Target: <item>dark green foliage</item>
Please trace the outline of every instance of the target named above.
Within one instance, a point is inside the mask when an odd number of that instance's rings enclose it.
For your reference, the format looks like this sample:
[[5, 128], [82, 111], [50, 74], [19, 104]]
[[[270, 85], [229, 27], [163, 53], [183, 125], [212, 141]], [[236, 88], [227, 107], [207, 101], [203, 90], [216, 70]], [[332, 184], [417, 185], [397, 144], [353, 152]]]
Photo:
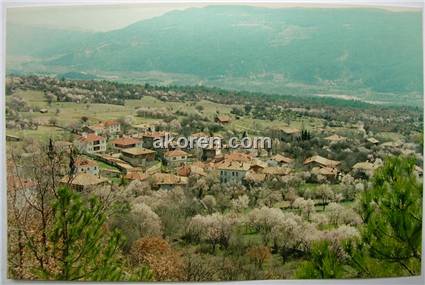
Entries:
[[310, 131], [304, 129], [302, 130], [301, 131], [301, 135], [296, 139], [299, 141], [307, 141], [311, 139], [311, 135]]
[[244, 107], [245, 113], [249, 114], [250, 113], [252, 109], [252, 105], [249, 105], [248, 104], [244, 105]]
[[308, 259], [295, 275], [299, 278], [339, 278], [348, 276], [365, 277], [382, 277], [412, 275], [420, 275], [421, 259], [422, 213], [422, 183], [413, 171], [416, 162], [413, 158], [395, 157], [390, 157], [385, 162], [383, 166], [377, 170], [373, 178], [373, 184], [371, 188], [362, 192], [359, 198], [359, 211], [364, 223], [361, 229], [361, 240], [348, 240], [342, 242], [343, 247], [338, 249], [327, 241], [319, 242], [313, 245]]
[[241, 108], [233, 107], [231, 111], [230, 112], [230, 113], [238, 116], [242, 116], [244, 115], [244, 111]]
[[[374, 175], [372, 188], [363, 192], [359, 200], [360, 208], [360, 212], [365, 225], [362, 231], [363, 243], [368, 245], [368, 250], [371, 257], [390, 263], [395, 264], [412, 276], [420, 273], [421, 251], [422, 221], [422, 182], [418, 180], [414, 172], [415, 160], [412, 158], [392, 157], [387, 159], [383, 167], [377, 170], [376, 174]], [[391, 276], [391, 271], [387, 273]]]
[[104, 228], [105, 218], [101, 205], [97, 199], [91, 198], [88, 202], [84, 202], [79, 195], [67, 188], [60, 188], [57, 193], [57, 199], [53, 206], [53, 222], [49, 237], [52, 249], [51, 256], [55, 258], [55, 266], [40, 273], [40, 277], [48, 279], [61, 280], [106, 280], [110, 281], [123, 279], [123, 276], [119, 255], [119, 248], [122, 243], [122, 237], [117, 231], [107, 235]]
[[13, 93], [13, 89], [10, 85], [6, 85], [5, 90], [5, 92], [6, 96], [14, 94]]
[[296, 278], [307, 279], [323, 279], [340, 278], [343, 276], [344, 270], [343, 265], [335, 250], [331, 247], [331, 243], [327, 241], [322, 241], [324, 242], [319, 242], [312, 247], [310, 254], [307, 261], [302, 266], [296, 273]]

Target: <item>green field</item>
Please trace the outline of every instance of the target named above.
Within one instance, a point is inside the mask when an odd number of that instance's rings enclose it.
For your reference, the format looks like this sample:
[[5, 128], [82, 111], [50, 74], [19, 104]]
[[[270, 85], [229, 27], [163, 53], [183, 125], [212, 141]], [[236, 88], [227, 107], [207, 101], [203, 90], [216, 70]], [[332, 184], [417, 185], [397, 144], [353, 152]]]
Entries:
[[[228, 129], [239, 132], [254, 130], [263, 130], [268, 127], [279, 126], [286, 126], [286, 123], [278, 120], [273, 121], [257, 119], [242, 116], [238, 120], [230, 113], [233, 107], [241, 107], [238, 105], [226, 105], [204, 100], [197, 102], [164, 102], [148, 95], [139, 100], [126, 100], [125, 106], [106, 104], [92, 103], [88, 104], [71, 102], [53, 102], [50, 106], [41, 91], [18, 91], [11, 96], [21, 96], [31, 107], [45, 108], [49, 111], [43, 114], [39, 112], [27, 112], [21, 113], [24, 118], [31, 119], [40, 123], [38, 130], [7, 130], [7, 134], [15, 135], [23, 137], [29, 136], [43, 139], [49, 137], [62, 137], [64, 133], [63, 129], [49, 126], [49, 119], [54, 118], [59, 126], [66, 127], [73, 123], [77, 122], [84, 116], [88, 118], [90, 123], [96, 123], [104, 120], [121, 118], [131, 116], [134, 124], [157, 122], [159, 120], [147, 117], [138, 117], [136, 113], [137, 109], [142, 107], [157, 108], [165, 108], [173, 115], [177, 110], [189, 114], [199, 114], [213, 120], [217, 113], [230, 115], [233, 118]], [[296, 118], [290, 122], [290, 126], [300, 128], [304, 125], [307, 129], [322, 125], [321, 120], [317, 119], [304, 120]], [[204, 109], [200, 112], [195, 108], [201, 105]], [[7, 100], [12, 99], [9, 96]]]

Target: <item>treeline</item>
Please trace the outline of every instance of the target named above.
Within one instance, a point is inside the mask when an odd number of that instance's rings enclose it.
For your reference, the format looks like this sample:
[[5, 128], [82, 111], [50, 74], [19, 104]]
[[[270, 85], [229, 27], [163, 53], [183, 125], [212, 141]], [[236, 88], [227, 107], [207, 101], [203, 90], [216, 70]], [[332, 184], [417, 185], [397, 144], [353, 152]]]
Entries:
[[129, 84], [103, 80], [71, 80], [48, 77], [28, 76], [24, 77], [9, 77], [6, 86], [7, 94], [13, 94], [17, 89], [43, 91], [49, 104], [56, 101], [87, 103], [103, 103], [125, 105], [125, 100], [134, 99], [139, 99], [145, 96], [151, 96], [166, 102], [179, 101], [181, 102], [207, 100], [221, 104], [230, 105], [240, 105], [242, 108], [234, 108], [233, 113], [237, 116], [249, 116], [257, 119], [270, 120], [280, 120], [287, 122], [294, 118], [304, 116], [322, 119], [336, 126], [342, 122], [352, 124], [362, 123], [366, 131], [379, 132], [383, 131], [398, 132], [408, 136], [411, 132], [420, 132], [423, 127], [423, 117], [422, 110], [417, 107], [401, 107], [370, 104], [356, 100], [345, 100], [333, 98], [320, 98], [316, 97], [269, 94], [265, 94], [253, 92], [225, 90], [220, 88], [200, 86], [156, 86], [148, 84]]

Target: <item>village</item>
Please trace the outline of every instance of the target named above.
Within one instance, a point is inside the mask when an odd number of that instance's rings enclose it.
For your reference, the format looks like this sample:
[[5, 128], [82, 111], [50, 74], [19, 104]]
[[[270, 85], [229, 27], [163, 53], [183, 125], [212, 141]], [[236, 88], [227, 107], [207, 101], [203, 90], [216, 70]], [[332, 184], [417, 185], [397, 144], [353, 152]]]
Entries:
[[[217, 172], [221, 183], [228, 184], [234, 183], [248, 186], [259, 185], [266, 182], [275, 180], [279, 181], [292, 179], [298, 173], [309, 173], [311, 181], [318, 183], [338, 183], [345, 174], [339, 169], [340, 161], [332, 160], [319, 155], [314, 155], [304, 160], [302, 167], [294, 168], [294, 159], [282, 153], [272, 154], [272, 149], [229, 149], [225, 146], [209, 147], [198, 149], [154, 149], [154, 140], [160, 140], [170, 134], [164, 131], [156, 131], [156, 124], [145, 124], [133, 126], [124, 133], [118, 120], [107, 120], [94, 125], [83, 126], [74, 141], [55, 141], [55, 146], [64, 152], [70, 152], [75, 147], [81, 155], [75, 161], [75, 175], [69, 183], [79, 191], [89, 191], [94, 188], [110, 184], [122, 178], [128, 182], [135, 180], [147, 182], [152, 177], [152, 185], [157, 189], [164, 189], [171, 190], [175, 187], [185, 187], [188, 183], [188, 177], [198, 178], [207, 176], [211, 172]], [[379, 159], [357, 162], [349, 173], [355, 178], [366, 179], [372, 176], [374, 170], [382, 164], [383, 160]], [[276, 139], [290, 143], [295, 142], [301, 135], [301, 130], [294, 128], [283, 128], [272, 130]], [[371, 137], [365, 139], [363, 144], [365, 148], [377, 148], [388, 151], [394, 151], [401, 147], [400, 143], [386, 143], [380, 144], [377, 139]], [[336, 144], [347, 140], [347, 138], [333, 133], [323, 139], [330, 145]], [[217, 116], [216, 121], [225, 126], [232, 119], [228, 116]], [[209, 134], [201, 132], [191, 134], [191, 138], [208, 138]], [[100, 168], [97, 162], [106, 164], [114, 168]], [[413, 150], [405, 149], [404, 153], [413, 153]], [[422, 175], [422, 169], [418, 166], [418, 174]]]
[[[304, 158], [299, 163], [295, 163], [296, 158], [286, 153], [277, 151], [280, 145], [285, 144], [289, 145], [306, 140], [304, 130], [296, 127], [281, 125], [263, 131], [273, 139], [274, 148], [241, 149], [231, 149], [225, 145], [220, 146], [188, 149], [179, 149], [171, 146], [167, 149], [154, 149], [154, 140], [160, 140], [173, 133], [162, 130], [164, 121], [158, 120], [144, 123], [122, 126], [122, 121], [116, 120], [99, 121], [94, 124], [82, 123], [77, 130], [73, 128], [74, 138], [68, 141], [58, 140], [54, 142], [60, 149], [69, 151], [75, 147], [81, 155], [76, 161], [75, 176], [71, 183], [76, 189], [84, 190], [124, 179], [128, 181], [137, 180], [146, 181], [151, 177], [155, 188], [171, 189], [176, 186], [183, 187], [188, 184], [188, 177], [202, 177], [211, 172], [217, 172], [221, 183], [235, 183], [247, 186], [260, 185], [267, 181], [287, 181], [298, 175], [309, 176], [308, 180], [317, 183], [339, 183], [344, 175], [348, 174], [357, 179], [368, 179], [376, 168], [382, 164], [382, 159], [375, 153], [380, 152], [388, 154], [399, 152], [406, 155], [415, 154], [415, 145], [400, 140], [381, 142], [372, 136], [368, 136], [360, 124], [357, 132], [363, 135], [361, 140], [356, 140], [357, 147], [361, 147], [367, 154], [365, 161], [356, 161], [349, 170], [341, 171], [341, 161], [330, 159], [328, 157], [315, 154]], [[353, 143], [353, 139], [328, 131], [320, 130], [323, 148], [330, 152], [332, 147]], [[230, 114], [216, 114], [211, 119], [224, 130], [237, 116]], [[199, 131], [189, 134], [189, 139], [208, 138], [212, 136], [212, 132]], [[22, 85], [28, 84], [29, 78], [24, 81], [20, 78], [14, 78]], [[83, 89], [75, 88], [63, 92], [77, 90], [81, 93], [91, 94]], [[38, 111], [48, 116], [46, 107]], [[39, 81], [48, 84], [52, 80], [47, 78]], [[46, 93], [46, 101], [50, 101], [52, 94]], [[112, 167], [99, 167], [98, 163], [106, 164]], [[174, 128], [174, 136], [182, 129]], [[9, 135], [7, 140], [14, 140], [14, 135]], [[164, 97], [161, 93], [153, 91], [159, 97]], [[422, 169], [418, 166], [418, 173], [422, 176]], [[315, 133], [313, 128], [308, 134]], [[348, 147], [345, 151], [352, 151]]]
[[[292, 250], [271, 251], [270, 269], [281, 258], [291, 257], [295, 261], [287, 263], [276, 275], [281, 278], [292, 277], [300, 261], [298, 252], [307, 252], [314, 236], [325, 238], [356, 236], [361, 220], [355, 212], [356, 196], [367, 188], [376, 170], [382, 166], [386, 158], [396, 155], [411, 157], [416, 161], [415, 174], [421, 179], [423, 172], [423, 140], [420, 111], [409, 109], [402, 112], [391, 107], [369, 106], [363, 109], [354, 109], [350, 107], [326, 105], [319, 107], [304, 102], [278, 101], [269, 102], [258, 97], [241, 100], [239, 95], [231, 93], [227, 97], [212, 90], [169, 90], [159, 87], [90, 81], [61, 80], [48, 77], [9, 77], [8, 82], [7, 107], [8, 191], [25, 193], [25, 200], [40, 188], [35, 158], [46, 152], [48, 161], [51, 153], [62, 156], [56, 162], [54, 177], [58, 183], [84, 195], [110, 193], [121, 203], [123, 199], [131, 208], [130, 213], [141, 219], [153, 219], [152, 224], [143, 221], [136, 232], [141, 236], [161, 236], [185, 252], [213, 258], [217, 253], [215, 241], [225, 253], [234, 235], [240, 238], [247, 249], [255, 243], [268, 247], [271, 230], [260, 223], [268, 221], [255, 217], [278, 210], [277, 215], [289, 215], [299, 227]], [[183, 137], [193, 140], [219, 138], [225, 143], [231, 138], [238, 140], [248, 137], [263, 136], [271, 139], [271, 146], [233, 148], [226, 144], [180, 148], [176, 143], [163, 148], [155, 148], [155, 142], [168, 136]], [[216, 219], [221, 228], [226, 224], [226, 230], [216, 237], [208, 236], [210, 224], [200, 218]], [[131, 220], [113, 225], [126, 232]], [[212, 252], [202, 247], [214, 239]], [[161, 280], [177, 280], [172, 272]], [[162, 198], [170, 209], [162, 209]], [[127, 250], [132, 246], [135, 238], [128, 241]], [[264, 274], [258, 267], [255, 274]], [[140, 211], [141, 205], [149, 210]], [[227, 281], [234, 277], [222, 277]], [[204, 232], [197, 229], [207, 227]], [[252, 235], [263, 237], [253, 239]]]

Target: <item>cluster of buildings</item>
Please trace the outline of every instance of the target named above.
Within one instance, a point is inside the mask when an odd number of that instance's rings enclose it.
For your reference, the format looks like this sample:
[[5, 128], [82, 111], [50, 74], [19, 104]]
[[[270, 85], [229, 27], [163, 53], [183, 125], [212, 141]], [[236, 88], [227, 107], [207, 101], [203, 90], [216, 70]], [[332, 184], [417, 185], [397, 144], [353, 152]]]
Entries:
[[[137, 180], [147, 182], [155, 189], [170, 189], [187, 185], [190, 177], [204, 177], [213, 171], [218, 175], [221, 184], [231, 184], [260, 185], [267, 181], [283, 181], [295, 173], [302, 171], [307, 171], [314, 177], [320, 177], [320, 181], [336, 182], [339, 178], [341, 162], [318, 155], [314, 155], [300, 162], [289, 156], [282, 153], [271, 155], [271, 149], [231, 149], [223, 145], [206, 146], [201, 148], [194, 146], [184, 149], [172, 144], [165, 148], [155, 148], [154, 141], [173, 134], [163, 131], [157, 131], [155, 125], [143, 124], [132, 126], [131, 131], [125, 136], [120, 122], [116, 120], [109, 120], [97, 124], [83, 127], [78, 136], [73, 142], [56, 142], [57, 147], [66, 148], [73, 146], [78, 149], [81, 154], [75, 161], [74, 173], [73, 177], [64, 177], [62, 182], [67, 183], [81, 191], [102, 186], [108, 187], [113, 179]], [[382, 161], [378, 159], [372, 162], [368, 161], [356, 163], [352, 169], [353, 176], [364, 178], [370, 177], [376, 168], [382, 165]], [[283, 141], [293, 141], [299, 139], [301, 134], [301, 130], [291, 127], [279, 127], [271, 130], [273, 135]], [[395, 148], [400, 146], [393, 142], [381, 144], [377, 139], [370, 137], [365, 140], [364, 144], [373, 147], [379, 145], [383, 148]], [[334, 134], [324, 138], [330, 145], [346, 141], [346, 137]], [[198, 139], [212, 136], [211, 134], [200, 132], [191, 134], [191, 139]], [[225, 125], [230, 119], [223, 115], [216, 119]], [[417, 172], [421, 174], [422, 170], [418, 168]]]
[[[71, 181], [72, 184], [84, 182], [88, 186], [105, 183], [96, 164], [95, 160], [100, 160], [120, 169], [125, 179], [130, 180], [149, 181], [158, 188], [170, 189], [175, 186], [182, 186], [188, 184], [188, 177], [193, 176], [201, 177], [206, 176], [208, 172], [215, 171], [219, 174], [220, 182], [225, 184], [230, 183], [261, 183], [269, 179], [278, 179], [290, 173], [293, 159], [280, 154], [270, 157], [269, 153], [263, 149], [250, 149], [227, 151], [226, 146], [210, 145], [200, 148], [195, 145], [192, 149], [181, 149], [172, 145], [167, 149], [155, 149], [154, 144], [155, 140], [159, 140], [171, 134], [163, 131], [155, 131], [155, 125], [138, 125], [134, 127], [135, 132], [129, 136], [122, 135], [120, 122], [110, 120], [95, 125], [83, 127], [79, 136], [74, 142], [75, 147], [83, 154], [94, 159], [81, 159], [77, 161], [76, 174], [79, 178]], [[200, 131], [191, 135], [192, 139], [206, 138], [211, 135]], [[223, 115], [215, 119], [224, 125], [231, 120], [228, 116]], [[283, 133], [295, 134], [294, 129], [290, 130], [285, 129]], [[158, 165], [165, 166], [168, 172], [164, 173]], [[91, 176], [93, 183], [89, 182]]]
[[[164, 149], [155, 148], [154, 142], [173, 134], [163, 131], [156, 131], [155, 125], [143, 124], [133, 126], [133, 133], [129, 135], [123, 135], [122, 128], [119, 121], [110, 120], [91, 126], [84, 127], [74, 143], [80, 152], [118, 168], [125, 179], [130, 180], [149, 181], [154, 187], [169, 189], [175, 186], [185, 186], [188, 182], [188, 177], [199, 177], [206, 176], [209, 172], [214, 171], [219, 175], [220, 182], [224, 184], [235, 183], [257, 185], [269, 180], [281, 180], [293, 173], [300, 170], [308, 171], [313, 177], [331, 182], [337, 181], [340, 173], [341, 162], [317, 155], [312, 156], [304, 160], [301, 165], [295, 165], [294, 159], [281, 153], [271, 156], [271, 149], [229, 149], [224, 146], [207, 146], [200, 148], [195, 145], [190, 148], [182, 149], [175, 145], [171, 145]], [[383, 164], [379, 159], [373, 162], [367, 161], [356, 163], [352, 170], [352, 174], [358, 177], [365, 178], [370, 177], [376, 168]], [[291, 127], [278, 127], [271, 130], [273, 136], [283, 141], [294, 141], [302, 136], [301, 130]], [[96, 176], [95, 183], [105, 183], [101, 178], [99, 168], [96, 168], [96, 161], [79, 162], [77, 171], [80, 175], [85, 173], [86, 178], [91, 175]], [[335, 133], [323, 139], [330, 145], [346, 141], [348, 139]], [[221, 124], [226, 124], [230, 122], [230, 117], [221, 114], [214, 119]], [[191, 134], [190, 138], [195, 139], [210, 137], [212, 135], [202, 132]], [[370, 136], [364, 143], [370, 146], [377, 146], [381, 142]], [[390, 143], [383, 143], [382, 148], [397, 147]]]

